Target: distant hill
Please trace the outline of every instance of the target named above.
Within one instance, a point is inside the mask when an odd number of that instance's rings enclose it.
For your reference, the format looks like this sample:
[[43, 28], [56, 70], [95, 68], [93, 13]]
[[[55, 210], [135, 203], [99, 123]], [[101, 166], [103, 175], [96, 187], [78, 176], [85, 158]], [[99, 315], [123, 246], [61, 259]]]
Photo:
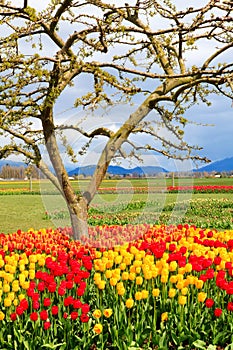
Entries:
[[212, 171], [219, 172], [228, 172], [233, 171], [233, 157], [229, 157], [231, 158], [226, 158], [210, 163], [207, 165], [198, 169], [193, 169], [194, 172], [214, 172]]
[[[155, 174], [162, 173], [168, 173], [169, 171], [162, 167], [158, 166], [139, 166], [129, 169], [119, 166], [115, 166], [109, 165], [107, 173], [111, 175], [128, 176], [132, 175], [139, 176], [145, 175], [151, 176]], [[226, 158], [213, 162], [212, 162], [205, 166], [201, 167], [197, 169], [196, 168], [191, 171], [196, 172], [229, 172], [233, 171], [233, 157]], [[73, 169], [71, 168], [71, 164], [65, 169], [68, 171], [68, 175], [71, 176], [81, 174], [85, 176], [92, 176], [95, 170], [96, 165], [91, 165], [80, 167]], [[24, 163], [19, 161], [19, 162], [6, 159], [0, 159], [0, 170], [4, 165], [8, 164], [13, 167], [28, 166]]]
[[[169, 172], [165, 169], [161, 167], [157, 166], [147, 166], [137, 167], [130, 169], [126, 169], [120, 166], [111, 166], [111, 164], [108, 168], [107, 173], [111, 175], [117, 175], [121, 176], [134, 175], [138, 176], [147, 175], [152, 176], [153, 174], [164, 173]], [[69, 176], [73, 176], [76, 175], [81, 174], [85, 176], [92, 176], [95, 170], [96, 166], [94, 165], [88, 165], [90, 166], [78, 167], [73, 170], [68, 172]]]

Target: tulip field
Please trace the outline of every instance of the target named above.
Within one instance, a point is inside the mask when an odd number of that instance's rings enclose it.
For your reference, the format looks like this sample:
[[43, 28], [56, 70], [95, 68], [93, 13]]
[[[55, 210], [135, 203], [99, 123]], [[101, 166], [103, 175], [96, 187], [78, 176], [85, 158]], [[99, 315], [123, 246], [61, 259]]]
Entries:
[[[202, 198], [195, 194], [188, 202], [182, 201], [175, 206], [178, 211], [174, 213], [174, 203], [168, 200], [161, 209], [156, 201], [148, 202], [146, 212], [143, 198], [120, 204], [102, 206], [97, 203], [90, 208], [89, 217], [89, 236], [77, 241], [72, 240], [72, 229], [67, 226], [55, 228], [48, 225], [59, 216], [64, 217], [66, 213], [58, 210], [43, 213], [42, 222], [45, 228], [33, 228], [33, 222], [28, 222], [28, 230], [23, 230], [20, 226], [10, 233], [3, 231], [0, 236], [0, 350], [33, 350], [42, 349], [75, 350], [157, 350], [200, 349], [215, 350], [233, 350], [233, 202], [226, 187], [222, 192], [222, 198], [201, 192]], [[179, 217], [177, 213], [185, 206], [185, 215]], [[18, 193], [3, 197], [15, 198], [22, 195]], [[172, 224], [168, 218], [171, 212], [175, 220]], [[28, 202], [37, 196], [27, 194]]]
[[[2, 234], [0, 238], [0, 278], [1, 309], [0, 314], [0, 339], [1, 349], [160, 349], [232, 349], [233, 345], [232, 329], [233, 325], [233, 231], [204, 230], [194, 226], [184, 225], [171, 226], [142, 224], [135, 226], [130, 225], [94, 227], [90, 229], [90, 238], [83, 243], [73, 241], [68, 231], [45, 229], [25, 232], [19, 231], [6, 235]], [[100, 248], [104, 241], [111, 242], [108, 248]]]

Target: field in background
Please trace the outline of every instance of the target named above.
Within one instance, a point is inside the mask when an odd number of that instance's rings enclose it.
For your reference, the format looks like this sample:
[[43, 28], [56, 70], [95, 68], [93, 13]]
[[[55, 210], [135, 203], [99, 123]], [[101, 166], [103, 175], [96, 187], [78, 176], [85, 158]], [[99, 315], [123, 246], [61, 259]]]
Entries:
[[[156, 187], [172, 186], [173, 182], [172, 178], [122, 178], [120, 179], [107, 179], [102, 182], [101, 187], [106, 188], [119, 186], [130, 185], [134, 187], [143, 187], [147, 186], [152, 187]], [[224, 186], [233, 185], [233, 178], [229, 177], [223, 178], [217, 178], [213, 177], [207, 178], [178, 178], [174, 177], [174, 186], [199, 185], [206, 185], [215, 186], [213, 185]], [[16, 190], [25, 189], [30, 189], [30, 182], [26, 180], [24, 181], [0, 181], [0, 191], [4, 190], [13, 189], [18, 189]], [[49, 189], [54, 188], [48, 180], [33, 180], [31, 185], [33, 191], [37, 191]], [[75, 190], [77, 190], [80, 188], [85, 188], [89, 180], [82, 179], [80, 180], [72, 180], [72, 184]]]
[[[178, 205], [178, 210], [188, 211], [182, 203], [186, 203], [192, 201], [192, 207], [184, 218], [191, 223], [195, 221], [203, 225], [214, 224], [219, 227], [230, 228], [231, 222], [233, 215], [233, 193], [205, 193], [207, 194], [199, 193], [196, 194], [190, 193], [183, 194], [179, 193], [124, 193], [118, 194], [108, 193], [106, 194], [97, 194], [93, 202], [90, 217], [90, 224], [96, 225], [116, 223], [126, 223], [127, 221], [140, 220], [150, 221], [157, 220], [167, 220], [172, 212], [174, 219], [179, 219], [177, 212], [174, 212], [174, 204]], [[24, 188], [28, 190], [30, 185], [28, 181], [16, 182], [0, 182], [0, 232], [7, 233], [13, 232], [18, 229], [27, 230], [30, 228], [38, 229], [44, 227], [50, 227], [65, 226], [69, 224], [65, 203], [61, 196], [57, 194], [52, 185], [45, 181], [41, 182], [33, 181], [32, 186], [33, 193], [23, 194]], [[101, 186], [103, 188], [126, 187], [155, 187], [153, 186], [163, 187], [172, 185], [172, 179], [153, 179], [137, 179], [105, 180]], [[175, 179], [175, 185], [183, 186], [188, 185], [216, 185], [221, 186], [228, 185], [233, 185], [233, 178], [204, 178], [200, 179]], [[74, 189], [85, 188], [86, 180], [72, 181]], [[200, 210], [196, 209], [199, 205]]]

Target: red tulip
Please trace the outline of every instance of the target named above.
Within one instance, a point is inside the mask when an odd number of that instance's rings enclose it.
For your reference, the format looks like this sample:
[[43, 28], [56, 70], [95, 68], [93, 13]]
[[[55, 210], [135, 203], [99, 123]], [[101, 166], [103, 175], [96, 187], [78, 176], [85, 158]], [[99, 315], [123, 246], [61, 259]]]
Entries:
[[37, 322], [38, 317], [38, 313], [36, 312], [32, 312], [30, 315], [30, 319], [35, 322], [36, 320]]

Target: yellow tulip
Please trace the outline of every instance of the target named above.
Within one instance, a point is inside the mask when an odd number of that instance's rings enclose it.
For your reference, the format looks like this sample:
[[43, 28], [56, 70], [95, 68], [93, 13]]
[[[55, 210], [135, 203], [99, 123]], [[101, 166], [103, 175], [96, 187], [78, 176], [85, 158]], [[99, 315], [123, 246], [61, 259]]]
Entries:
[[0, 312], [0, 321], [4, 320], [5, 316], [5, 315], [1, 310]]
[[152, 279], [153, 275], [152, 277], [152, 271], [150, 270], [146, 271], [144, 273], [144, 278], [148, 280]]
[[29, 266], [29, 270], [33, 270], [31, 269], [35, 270], [35, 263], [34, 262], [30, 262]]
[[202, 289], [203, 285], [204, 285], [204, 281], [202, 280], [197, 280], [195, 284], [196, 288], [198, 289]]
[[104, 290], [106, 285], [106, 282], [103, 280], [99, 281], [99, 283], [97, 285], [100, 290]]
[[[183, 275], [187, 272], [186, 269], [186, 267], [180, 267], [178, 270], [178, 274]], [[192, 266], [190, 263], [191, 267], [192, 267]]]
[[199, 292], [198, 295], [198, 301], [200, 302], [204, 302], [207, 296], [207, 293], [203, 292]]
[[137, 260], [137, 262], [141, 261], [142, 257], [143, 256], [139, 253], [138, 253], [136, 254], [135, 255], [135, 263]]
[[126, 290], [123, 286], [122, 288], [119, 288], [117, 289], [118, 295], [123, 296], [125, 294]]
[[18, 295], [18, 298], [20, 301], [25, 298], [25, 294], [22, 293]]
[[27, 270], [23, 270], [22, 273], [26, 278], [28, 277], [29, 273], [29, 271]]
[[163, 283], [167, 283], [168, 279], [168, 275], [161, 275], [161, 282]]
[[4, 284], [3, 287], [3, 291], [4, 293], [8, 293], [10, 290], [10, 285], [8, 284]]
[[123, 262], [127, 265], [131, 265], [132, 258], [130, 257], [132, 256], [125, 256], [123, 260]]
[[181, 306], [185, 305], [187, 301], [187, 297], [183, 295], [180, 295], [178, 299], [179, 306], [180, 304]]
[[119, 256], [116, 256], [114, 260], [115, 260], [115, 264], [119, 264], [118, 265], [122, 262], [123, 257], [121, 255], [117, 255]]
[[114, 260], [108, 260], [108, 262], [106, 264], [106, 268], [108, 269], [112, 268], [114, 264]]
[[95, 333], [99, 334], [102, 333], [103, 329], [103, 328], [102, 324], [99, 323], [95, 325], [93, 329]]
[[182, 281], [178, 281], [176, 285], [177, 290], [178, 289], [182, 289], [184, 286], [184, 282]]
[[20, 264], [19, 269], [21, 272], [25, 270], [25, 265], [24, 264]]
[[152, 277], [152, 278], [156, 278], [159, 274], [159, 269], [157, 267], [153, 266], [151, 267]]
[[108, 268], [110, 267], [106, 265], [108, 264], [102, 262], [102, 263], [99, 264], [98, 269], [99, 271], [103, 272], [106, 270], [106, 266]]
[[128, 280], [129, 278], [129, 272], [125, 271], [122, 273], [122, 280]]
[[130, 273], [129, 274], [129, 280], [133, 281], [134, 279], [135, 281], [136, 275], [136, 274], [132, 272]]
[[13, 275], [9, 273], [5, 273], [4, 280], [8, 282], [9, 283], [13, 281], [14, 277]]
[[190, 273], [192, 270], [192, 264], [191, 263], [187, 263], [185, 267], [185, 271], [186, 273]]
[[165, 312], [161, 314], [161, 320], [162, 322], [167, 321], [168, 317], [168, 313], [166, 312]]
[[29, 262], [32, 263], [36, 263], [37, 261], [37, 256], [35, 254], [31, 254], [29, 257]]
[[110, 284], [111, 286], [115, 286], [117, 283], [117, 279], [113, 277], [111, 277], [110, 280]]
[[140, 260], [135, 260], [133, 264], [136, 268], [139, 267], [143, 266], [142, 265], [142, 261]]
[[13, 305], [16, 306], [18, 306], [19, 302], [19, 300], [18, 299], [14, 299], [13, 301]]
[[155, 297], [158, 297], [160, 294], [160, 289], [156, 288], [155, 287], [152, 291], [152, 295]]
[[35, 278], [35, 270], [29, 270], [29, 279], [32, 280]]
[[120, 250], [120, 255], [123, 257], [125, 257], [128, 253], [126, 249], [128, 249], [126, 247], [122, 247]]
[[14, 280], [12, 283], [12, 291], [14, 292], [18, 292], [20, 288], [19, 283], [19, 281], [18, 280]]
[[120, 268], [115, 268], [117, 269], [112, 270], [112, 277], [118, 279], [116, 280], [120, 280], [121, 272]]
[[22, 284], [22, 288], [26, 290], [29, 288], [29, 281], [26, 281]]
[[132, 308], [134, 304], [134, 300], [131, 298], [130, 298], [126, 300], [125, 304], [127, 308]]
[[177, 282], [177, 275], [172, 275], [169, 280], [171, 284], [172, 282], [173, 284]]
[[147, 299], [148, 298], [149, 292], [146, 290], [142, 290], [142, 299]]
[[142, 292], [139, 291], [135, 293], [135, 300], [136, 300], [140, 301], [142, 298]]
[[174, 298], [176, 294], [176, 289], [172, 288], [168, 291], [168, 294], [169, 298]]
[[188, 289], [189, 288], [185, 287], [181, 289], [181, 294], [183, 295], [187, 295], [188, 293]]
[[112, 277], [112, 271], [108, 269], [108, 270], [105, 271], [105, 277], [109, 279], [110, 278]]
[[97, 309], [93, 311], [92, 315], [97, 319], [99, 319], [102, 315], [101, 310]]
[[45, 265], [45, 258], [41, 257], [38, 259], [38, 264], [41, 268], [42, 267]]
[[188, 277], [187, 275], [187, 280], [188, 284], [193, 285], [195, 284], [195, 277], [193, 275], [189, 275]]
[[[102, 254], [100, 251], [95, 251], [95, 255], [97, 259], [101, 258]], [[106, 251], [102, 253], [104, 254], [103, 255], [107, 254], [109, 252]]]
[[9, 292], [7, 296], [9, 298], [13, 301], [15, 298], [15, 293], [13, 292]]
[[111, 308], [107, 308], [109, 309], [105, 309], [103, 312], [104, 316], [107, 318], [108, 318], [112, 315], [113, 311]]
[[169, 271], [173, 272], [176, 271], [178, 265], [176, 261], [171, 261], [169, 267]]
[[120, 268], [122, 271], [125, 270], [127, 265], [123, 262], [120, 264]]
[[136, 279], [136, 285], [142, 285], [143, 284], [143, 280], [142, 276], [137, 276]]
[[139, 253], [138, 249], [134, 246], [131, 246], [130, 249], [130, 253], [135, 255]]
[[5, 271], [8, 272], [9, 272], [10, 265], [9, 264], [5, 264]]
[[183, 281], [184, 279], [184, 278], [183, 274], [177, 274], [177, 281]]
[[10, 307], [12, 304], [12, 300], [11, 299], [7, 297], [7, 298], [4, 299], [4, 306], [6, 307]]
[[131, 274], [132, 273], [135, 273], [136, 271], [136, 267], [133, 265], [131, 265], [129, 270]]

